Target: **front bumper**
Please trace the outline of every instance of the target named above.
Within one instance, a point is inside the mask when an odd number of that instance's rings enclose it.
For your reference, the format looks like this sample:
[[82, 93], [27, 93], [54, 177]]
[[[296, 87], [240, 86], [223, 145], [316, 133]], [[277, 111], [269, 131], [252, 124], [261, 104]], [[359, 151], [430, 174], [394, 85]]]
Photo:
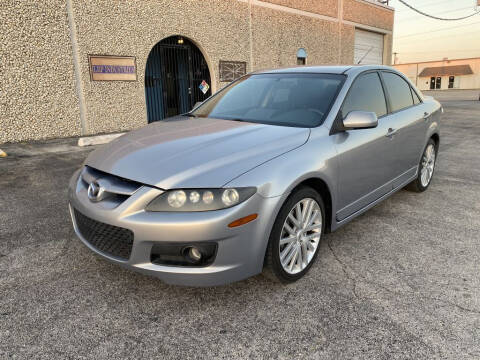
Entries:
[[[142, 186], [132, 195], [118, 205], [113, 207], [107, 202], [92, 203], [88, 198], [86, 185], [80, 180], [78, 171], [71, 179], [69, 189], [69, 206], [73, 224], [76, 234], [91, 250], [110, 261], [130, 269], [146, 274], [155, 276], [168, 283], [191, 286], [207, 286], [220, 285], [244, 279], [261, 272], [268, 239], [280, 198], [265, 198], [256, 194], [244, 202], [232, 208], [215, 211], [182, 213], [183, 212], [148, 212], [144, 210], [146, 205], [163, 191], [147, 186]], [[79, 230], [74, 210], [96, 221], [133, 231], [133, 245], [128, 259], [121, 259], [101, 251], [87, 240]], [[205, 267], [160, 265], [150, 262], [152, 246], [157, 243], [174, 244], [192, 244], [214, 242], [218, 245], [214, 262]], [[257, 219], [242, 226], [231, 228], [227, 226], [230, 222], [253, 213], [259, 214]]]

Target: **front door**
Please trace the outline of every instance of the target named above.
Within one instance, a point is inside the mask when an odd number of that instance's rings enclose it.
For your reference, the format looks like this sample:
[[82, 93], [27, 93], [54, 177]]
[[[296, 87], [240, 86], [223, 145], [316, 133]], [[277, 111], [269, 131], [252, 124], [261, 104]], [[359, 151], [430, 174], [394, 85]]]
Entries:
[[393, 157], [391, 147], [391, 139], [386, 136], [393, 123], [387, 116], [387, 107], [384, 92], [377, 72], [369, 72], [361, 75], [354, 81], [338, 115], [343, 119], [349, 112], [357, 110], [375, 112], [379, 118], [377, 128], [350, 130], [336, 134], [336, 147], [339, 164], [339, 171], [337, 209], [339, 209], [336, 215], [337, 221], [341, 221], [358, 211], [387, 193], [391, 191], [391, 181], [394, 176], [392, 166]]
[[436, 77], [436, 84], [435, 88], [437, 89], [441, 89], [441, 77]]
[[431, 77], [430, 82], [430, 90], [434, 90], [435, 88], [435, 77]]

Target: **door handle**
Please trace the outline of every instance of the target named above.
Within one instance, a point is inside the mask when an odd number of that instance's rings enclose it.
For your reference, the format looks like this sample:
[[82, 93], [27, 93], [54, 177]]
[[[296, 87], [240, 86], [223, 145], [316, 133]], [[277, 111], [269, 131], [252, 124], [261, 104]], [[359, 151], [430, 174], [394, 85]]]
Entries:
[[397, 129], [389, 128], [387, 134], [385, 136], [389, 138], [391, 138], [396, 134], [398, 130]]
[[429, 118], [430, 114], [428, 112], [424, 112], [423, 117], [424, 120], [427, 120]]

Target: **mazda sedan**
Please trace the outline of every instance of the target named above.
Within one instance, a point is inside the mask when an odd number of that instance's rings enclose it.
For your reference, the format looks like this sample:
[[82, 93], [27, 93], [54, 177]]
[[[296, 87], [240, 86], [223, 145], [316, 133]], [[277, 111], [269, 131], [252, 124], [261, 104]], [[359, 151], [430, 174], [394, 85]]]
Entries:
[[337, 66], [333, 67], [301, 67], [259, 72], [247, 75], [230, 84], [186, 114], [151, 124], [131, 132], [92, 152], [82, 167], [72, 177], [69, 188], [70, 211], [76, 234], [92, 251], [119, 265], [158, 277], [168, 283], [196, 286], [218, 285], [240, 280], [264, 272], [269, 278], [284, 282], [296, 281], [308, 272], [318, 254], [323, 234], [333, 231], [405, 186], [417, 192], [425, 191], [432, 181], [439, 145], [439, 118], [443, 110], [438, 102], [422, 95], [405, 76], [387, 66]]

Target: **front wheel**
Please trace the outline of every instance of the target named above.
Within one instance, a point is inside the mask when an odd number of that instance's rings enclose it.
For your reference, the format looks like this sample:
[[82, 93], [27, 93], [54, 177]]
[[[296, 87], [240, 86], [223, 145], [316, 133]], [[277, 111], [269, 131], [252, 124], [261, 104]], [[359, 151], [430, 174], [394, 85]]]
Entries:
[[293, 282], [301, 278], [309, 269], [312, 265], [318, 253], [320, 241], [325, 227], [325, 214], [324, 205], [321, 197], [316, 191], [309, 187], [301, 187], [292, 193], [280, 210], [273, 227], [269, 240], [266, 259], [266, 266], [263, 273], [272, 280], [277, 280], [284, 283]]
[[430, 139], [426, 146], [419, 165], [418, 175], [416, 179], [411, 183], [408, 186], [409, 189], [416, 192], [422, 192], [426, 190], [430, 184], [432, 178], [434, 173], [436, 162], [436, 145], [434, 141]]

